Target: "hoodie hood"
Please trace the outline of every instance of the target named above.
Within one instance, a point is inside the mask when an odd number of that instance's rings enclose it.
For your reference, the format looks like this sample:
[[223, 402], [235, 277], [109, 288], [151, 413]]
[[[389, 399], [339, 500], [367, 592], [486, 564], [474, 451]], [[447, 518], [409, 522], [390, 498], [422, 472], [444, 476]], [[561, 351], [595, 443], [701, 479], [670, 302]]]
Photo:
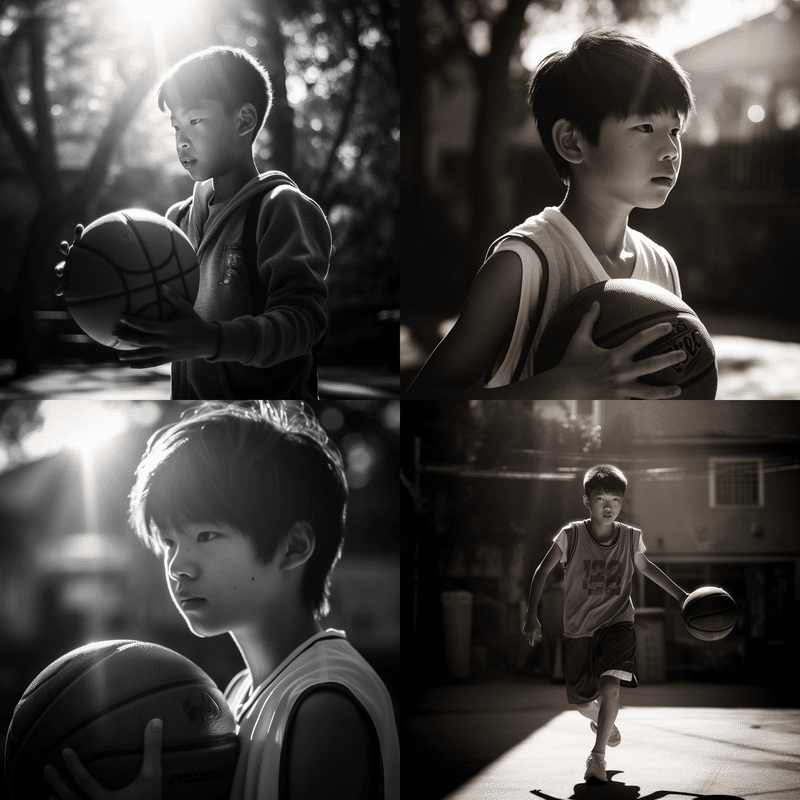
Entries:
[[209, 221], [209, 202], [213, 195], [213, 179], [196, 183], [193, 192], [192, 213], [189, 218], [189, 226], [188, 235], [199, 259], [204, 251], [214, 240], [233, 212], [242, 205], [248, 203], [250, 198], [266, 189], [269, 191], [282, 185], [288, 185], [298, 189], [296, 184], [286, 174], [276, 170], [272, 170], [258, 175], [246, 184], [231, 198], [224, 204], [220, 212]]

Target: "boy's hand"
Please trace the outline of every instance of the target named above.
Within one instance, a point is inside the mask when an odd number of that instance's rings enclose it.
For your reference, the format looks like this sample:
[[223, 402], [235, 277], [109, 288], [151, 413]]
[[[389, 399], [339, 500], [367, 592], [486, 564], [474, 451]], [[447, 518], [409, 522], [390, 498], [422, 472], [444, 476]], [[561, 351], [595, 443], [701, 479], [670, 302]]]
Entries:
[[671, 323], [662, 323], [641, 331], [619, 346], [609, 349], [598, 347], [592, 339], [592, 331], [600, 313], [600, 304], [597, 300], [583, 317], [568, 346], [560, 363], [549, 372], [554, 381], [558, 375], [559, 386], [563, 389], [562, 397], [596, 399], [671, 399], [681, 394], [678, 386], [653, 386], [641, 383], [637, 379], [685, 360], [686, 354], [680, 350], [654, 356], [637, 361], [633, 360], [634, 356], [646, 346], [667, 334], [671, 328]]
[[[75, 752], [66, 748], [63, 752], [62, 757], [74, 780], [84, 794], [93, 800], [161, 800], [161, 785], [162, 775], [161, 766], [162, 724], [161, 720], [155, 719], [149, 722], [144, 731], [144, 750], [142, 766], [136, 779], [125, 788], [117, 790], [109, 790], [96, 781], [86, 769]], [[60, 800], [84, 800], [83, 796], [75, 792], [64, 780], [57, 769], [49, 765], [43, 769], [47, 778]]]
[[175, 312], [169, 320], [150, 320], [127, 316], [122, 317], [112, 332], [119, 340], [129, 344], [137, 345], [137, 349], [121, 351], [118, 359], [134, 368], [146, 368], [176, 361], [213, 357], [219, 350], [219, 327], [203, 319], [183, 296], [168, 286], [163, 286], [162, 290]]
[[534, 647], [537, 641], [541, 641], [543, 637], [542, 632], [541, 625], [537, 617], [533, 616], [526, 616], [523, 631], [524, 635], [530, 646]]
[[[66, 273], [66, 261], [61, 261], [56, 266], [54, 270], [56, 275], [59, 280], [59, 284], [55, 293], [59, 297], [63, 296], [64, 292], [67, 288], [67, 283], [68, 277]], [[83, 224], [78, 224], [75, 229], [74, 241], [70, 244], [66, 241], [62, 241], [60, 245], [60, 250], [65, 257], [67, 257], [72, 247], [80, 238], [84, 230]]]

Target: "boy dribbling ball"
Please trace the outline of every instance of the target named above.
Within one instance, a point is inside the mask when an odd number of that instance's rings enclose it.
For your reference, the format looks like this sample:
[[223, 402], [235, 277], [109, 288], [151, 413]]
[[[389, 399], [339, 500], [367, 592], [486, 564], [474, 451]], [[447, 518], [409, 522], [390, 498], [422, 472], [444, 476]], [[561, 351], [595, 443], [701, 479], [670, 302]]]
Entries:
[[588, 758], [584, 779], [607, 783], [605, 756], [607, 746], [614, 747], [621, 743], [621, 735], [615, 724], [620, 705], [619, 686], [634, 687], [638, 685], [635, 656], [634, 609], [631, 598], [633, 576], [636, 569], [681, 603], [689, 595], [646, 557], [641, 530], [616, 521], [622, 509], [627, 480], [620, 470], [610, 465], [597, 465], [586, 472], [583, 484], [583, 502], [590, 514], [589, 518], [563, 527], [533, 575], [523, 631], [529, 645], [534, 646], [543, 637], [537, 609], [547, 576], [557, 563], [564, 565], [564, 634], [566, 642], [565, 673], [567, 697], [582, 715], [591, 720], [591, 730], [596, 734], [595, 743]]
[[562, 203], [527, 219], [494, 242], [472, 285], [458, 321], [434, 351], [409, 388], [408, 395], [470, 398], [667, 399], [680, 395], [679, 386], [650, 386], [637, 380], [686, 359], [679, 351], [633, 360], [640, 350], [672, 330], [669, 322], [644, 329], [616, 348], [599, 348], [592, 339], [592, 330], [601, 310], [597, 303], [584, 316], [558, 365], [534, 375], [534, 353], [547, 323], [568, 299], [589, 285], [615, 278], [631, 278], [654, 283], [681, 297], [678, 269], [668, 251], [627, 225], [633, 208], [658, 208], [665, 202], [678, 177], [682, 157], [681, 136], [695, 107], [687, 75], [674, 59], [657, 53], [639, 39], [611, 29], [583, 34], [568, 52], [557, 52], [543, 60], [530, 78], [528, 99], [543, 145], [568, 191]]
[[[130, 521], [139, 538], [160, 557], [172, 600], [192, 633], [201, 637], [230, 633], [241, 652], [246, 667], [230, 683], [224, 695], [236, 719], [240, 751], [229, 800], [318, 800], [326, 797], [353, 800], [399, 800], [399, 745], [392, 701], [379, 676], [338, 630], [322, 628], [320, 621], [328, 611], [329, 580], [342, 548], [348, 491], [341, 456], [311, 412], [300, 403], [274, 401], [248, 404], [207, 403], [154, 434], [140, 463], [130, 498]], [[161, 789], [161, 722], [153, 719], [144, 732], [144, 761], [135, 783], [111, 793], [90, 776], [73, 752], [63, 758], [76, 782], [91, 800], [159, 800]], [[50, 766], [45, 774], [61, 800], [82, 800]]]

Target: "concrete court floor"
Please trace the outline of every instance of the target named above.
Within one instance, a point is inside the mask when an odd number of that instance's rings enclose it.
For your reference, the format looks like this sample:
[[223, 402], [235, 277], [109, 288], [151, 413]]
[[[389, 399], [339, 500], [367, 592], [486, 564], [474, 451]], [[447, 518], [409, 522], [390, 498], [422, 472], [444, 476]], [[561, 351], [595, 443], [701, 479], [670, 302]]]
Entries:
[[[0, 399], [40, 399], [44, 398], [63, 399], [127, 400], [168, 400], [170, 396], [170, 366], [166, 365], [147, 369], [135, 370], [117, 363], [100, 363], [63, 366], [43, 365], [37, 373], [0, 386]], [[353, 399], [392, 399], [399, 396], [399, 376], [366, 369], [321, 366], [319, 370], [319, 394], [322, 399], [344, 398]]]
[[537, 797], [547, 800], [650, 800], [687, 797], [711, 800], [795, 800], [800, 797], [800, 709], [782, 707], [769, 690], [761, 687], [675, 682], [621, 690], [621, 708], [617, 721], [623, 740], [619, 747], [606, 749], [608, 784], [594, 786], [583, 782], [586, 759], [595, 741], [588, 722], [567, 704], [564, 687], [541, 680], [516, 678], [503, 681], [485, 681], [438, 687], [424, 692], [405, 719], [402, 730], [405, 771], [403, 795], [418, 800], [507, 800]]

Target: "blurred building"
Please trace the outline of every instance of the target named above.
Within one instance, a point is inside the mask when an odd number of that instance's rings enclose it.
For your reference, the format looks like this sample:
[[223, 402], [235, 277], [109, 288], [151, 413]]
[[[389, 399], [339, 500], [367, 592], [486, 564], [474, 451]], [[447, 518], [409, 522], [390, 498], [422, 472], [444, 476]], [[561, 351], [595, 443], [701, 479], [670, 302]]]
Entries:
[[728, 140], [747, 140], [773, 132], [794, 130], [800, 127], [800, 15], [795, 5], [780, 5], [776, 10], [675, 54], [675, 58], [689, 72], [698, 102], [698, 114], [686, 133], [686, 141], [707, 144]]
[[[722, 585], [736, 600], [739, 614], [734, 632], [718, 642], [701, 642], [690, 635], [683, 624], [677, 603], [657, 586], [637, 575], [633, 599], [642, 623], [653, 623], [644, 634], [656, 651], [647, 679], [691, 678], [764, 682], [776, 678], [766, 665], [784, 663], [797, 619], [800, 536], [794, 523], [793, 505], [800, 490], [800, 408], [794, 403], [742, 403], [528, 402], [471, 402], [449, 407], [408, 403], [404, 408], [404, 435], [415, 439], [405, 443], [405, 474], [416, 476], [408, 491], [416, 502], [407, 506], [406, 527], [416, 546], [414, 648], [425, 654], [419, 668], [443, 676], [442, 666], [432, 670], [430, 657], [442, 635], [439, 593], [444, 590], [468, 590], [473, 597], [471, 646], [474, 672], [553, 672], [553, 662], [541, 664], [522, 638], [521, 629], [531, 575], [562, 525], [587, 516], [582, 501], [582, 475], [591, 465], [608, 461], [620, 467], [630, 480], [621, 519], [642, 529], [649, 557], [687, 591], [706, 585]], [[553, 585], [558, 587], [560, 566], [552, 572]]]

